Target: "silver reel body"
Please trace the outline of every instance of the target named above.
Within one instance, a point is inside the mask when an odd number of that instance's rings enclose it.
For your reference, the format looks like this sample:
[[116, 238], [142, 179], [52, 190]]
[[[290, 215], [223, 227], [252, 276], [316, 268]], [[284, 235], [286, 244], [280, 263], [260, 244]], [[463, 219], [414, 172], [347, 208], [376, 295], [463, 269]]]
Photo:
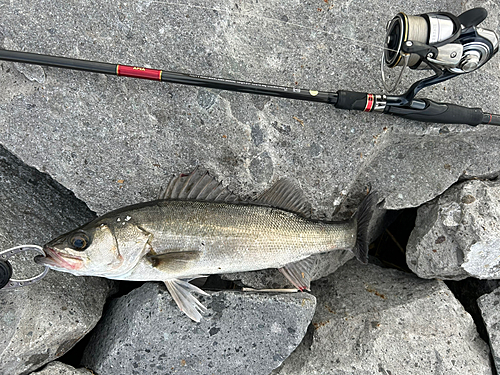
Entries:
[[383, 70], [384, 65], [390, 68], [398, 66], [409, 67], [413, 69], [433, 69], [439, 77], [446, 71], [455, 75], [471, 72], [481, 67], [497, 53], [499, 45], [498, 37], [494, 31], [482, 28], [477, 26], [488, 16], [486, 10], [482, 8], [474, 8], [457, 17], [449, 13], [428, 13], [417, 16], [409, 16], [403, 13], [398, 13], [387, 25], [385, 48], [382, 58], [382, 74], [384, 85], [386, 85]]

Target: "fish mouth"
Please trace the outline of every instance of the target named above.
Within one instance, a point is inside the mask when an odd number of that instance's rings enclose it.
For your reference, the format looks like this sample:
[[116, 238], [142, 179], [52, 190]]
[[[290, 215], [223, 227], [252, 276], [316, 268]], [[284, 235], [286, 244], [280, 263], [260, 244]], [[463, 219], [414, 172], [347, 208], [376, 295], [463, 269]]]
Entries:
[[38, 264], [46, 266], [53, 268], [59, 268], [73, 270], [77, 270], [83, 267], [83, 259], [79, 257], [67, 254], [63, 254], [49, 247], [44, 246], [43, 251], [45, 252], [45, 256], [40, 255], [35, 257], [34, 261]]

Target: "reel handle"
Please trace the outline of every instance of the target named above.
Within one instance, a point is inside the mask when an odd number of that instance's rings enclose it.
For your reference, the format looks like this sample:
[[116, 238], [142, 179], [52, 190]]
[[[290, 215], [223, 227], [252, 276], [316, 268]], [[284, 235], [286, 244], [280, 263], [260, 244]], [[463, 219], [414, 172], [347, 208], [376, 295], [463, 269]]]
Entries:
[[477, 7], [479, 8], [474, 8], [467, 11], [459, 15], [458, 18], [461, 24], [466, 28], [473, 26], [477, 26], [478, 25], [486, 19], [488, 14], [486, 9], [481, 7]]

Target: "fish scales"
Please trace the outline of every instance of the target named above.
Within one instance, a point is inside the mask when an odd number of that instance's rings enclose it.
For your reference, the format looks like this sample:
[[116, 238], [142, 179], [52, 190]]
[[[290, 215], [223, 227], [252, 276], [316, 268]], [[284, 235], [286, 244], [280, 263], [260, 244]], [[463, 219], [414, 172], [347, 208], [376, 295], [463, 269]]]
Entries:
[[[330, 251], [334, 249], [349, 249], [354, 246], [356, 239], [356, 225], [353, 221], [328, 223], [309, 220], [293, 213], [270, 207], [242, 204], [229, 204], [213, 202], [181, 201], [166, 200], [153, 202], [118, 215], [131, 217], [126, 226], [116, 221], [116, 236], [129, 231], [129, 226], [139, 222], [141, 227], [151, 234], [153, 238], [150, 243], [154, 254], [183, 251], [200, 251], [200, 258], [185, 275], [179, 274], [174, 276], [188, 276], [196, 274], [229, 273], [283, 266], [288, 263], [297, 261], [314, 254]], [[112, 223], [115, 217], [109, 218]]]

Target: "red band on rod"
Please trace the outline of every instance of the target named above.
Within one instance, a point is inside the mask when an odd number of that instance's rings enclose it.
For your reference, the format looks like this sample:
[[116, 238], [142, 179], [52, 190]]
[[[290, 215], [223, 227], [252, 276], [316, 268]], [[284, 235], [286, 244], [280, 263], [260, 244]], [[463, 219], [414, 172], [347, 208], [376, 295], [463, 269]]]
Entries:
[[124, 76], [138, 78], [154, 80], [161, 80], [162, 71], [160, 70], [146, 68], [122, 65], [117, 65], [116, 71], [118, 76]]
[[375, 98], [373, 94], [367, 94], [367, 103], [364, 110], [365, 112], [369, 112], [373, 109], [374, 103]]

